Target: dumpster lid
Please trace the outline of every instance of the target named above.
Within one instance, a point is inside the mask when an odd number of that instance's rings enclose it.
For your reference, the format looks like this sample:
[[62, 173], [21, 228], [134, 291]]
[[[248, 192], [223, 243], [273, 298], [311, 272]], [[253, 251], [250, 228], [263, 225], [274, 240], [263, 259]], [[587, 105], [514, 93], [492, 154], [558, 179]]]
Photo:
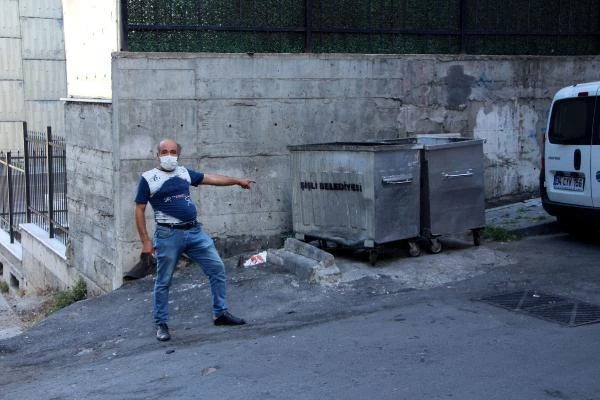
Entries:
[[408, 149], [417, 148], [417, 138], [405, 138], [401, 139], [383, 140], [354, 142], [348, 141], [317, 143], [287, 146], [290, 151], [328, 151], [332, 150], [339, 151], [383, 151], [401, 149]]
[[429, 136], [425, 137], [418, 137], [418, 143], [422, 145], [425, 150], [433, 150], [453, 148], [469, 146], [481, 145], [485, 141], [482, 139], [462, 138], [450, 137], [438, 137]]

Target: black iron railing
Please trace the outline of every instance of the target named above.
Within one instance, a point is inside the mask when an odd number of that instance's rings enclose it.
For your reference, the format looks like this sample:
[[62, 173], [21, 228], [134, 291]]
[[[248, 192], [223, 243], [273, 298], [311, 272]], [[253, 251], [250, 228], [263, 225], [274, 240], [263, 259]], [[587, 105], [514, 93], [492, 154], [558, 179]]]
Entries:
[[28, 131], [27, 124], [23, 123], [24, 152], [15, 156], [12, 152], [0, 153], [0, 196], [2, 203], [0, 210], [0, 227], [9, 233], [11, 243], [21, 238], [19, 223], [34, 223], [49, 232], [49, 237], [57, 239], [66, 244], [68, 237], [66, 159], [65, 139], [60, 137], [53, 137], [51, 127], [47, 128], [46, 132]]
[[10, 237], [10, 242], [14, 243], [15, 239], [20, 241], [20, 233], [19, 224], [27, 222], [26, 213], [26, 181], [24, 165], [24, 157], [18, 153], [14, 156], [12, 151], [0, 152], [0, 197], [1, 201], [0, 212], [0, 227], [9, 233]]

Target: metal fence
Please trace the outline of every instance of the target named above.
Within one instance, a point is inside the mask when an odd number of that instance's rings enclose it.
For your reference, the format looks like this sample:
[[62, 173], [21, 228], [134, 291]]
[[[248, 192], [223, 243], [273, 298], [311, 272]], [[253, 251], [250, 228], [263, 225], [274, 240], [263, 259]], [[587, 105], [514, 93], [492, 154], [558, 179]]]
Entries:
[[6, 152], [0, 152], [0, 197], [1, 201], [0, 212], [0, 228], [8, 232], [10, 236], [10, 242], [12, 243], [16, 240], [20, 241], [20, 233], [19, 224], [27, 222], [26, 213], [26, 182], [24, 164], [24, 157], [19, 153], [13, 155], [11, 151]]
[[23, 123], [24, 152], [15, 156], [10, 152], [0, 153], [0, 196], [2, 203], [0, 210], [0, 227], [9, 233], [11, 243], [21, 238], [19, 223], [34, 223], [49, 232], [49, 238], [55, 238], [66, 244], [68, 237], [67, 191], [66, 166], [66, 151], [64, 138], [52, 136], [52, 132], [49, 126], [45, 132], [28, 131], [27, 124]]
[[223, 2], [219, 0], [121, 0], [123, 50], [144, 52], [155, 51], [208, 52], [257, 52], [370, 53], [523, 54], [556, 55], [600, 54], [600, 2], [579, 0], [340, 0], [333, 1], [315, 0], [236, 0]]

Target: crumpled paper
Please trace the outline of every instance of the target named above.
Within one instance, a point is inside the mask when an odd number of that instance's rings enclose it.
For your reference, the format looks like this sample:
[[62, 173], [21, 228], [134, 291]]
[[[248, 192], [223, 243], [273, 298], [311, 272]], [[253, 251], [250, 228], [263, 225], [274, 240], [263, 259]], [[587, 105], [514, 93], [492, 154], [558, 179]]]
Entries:
[[264, 251], [257, 254], [253, 255], [244, 262], [243, 265], [245, 267], [253, 266], [261, 264], [266, 263], [267, 257], [267, 253], [268, 252]]

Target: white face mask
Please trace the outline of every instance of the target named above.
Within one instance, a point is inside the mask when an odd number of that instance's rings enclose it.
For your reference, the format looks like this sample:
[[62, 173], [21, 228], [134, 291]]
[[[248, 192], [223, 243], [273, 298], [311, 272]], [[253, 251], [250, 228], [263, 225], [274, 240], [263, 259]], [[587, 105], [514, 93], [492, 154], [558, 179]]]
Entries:
[[176, 169], [178, 165], [178, 156], [166, 155], [164, 156], [160, 156], [160, 164], [161, 168], [167, 171], [172, 171]]

